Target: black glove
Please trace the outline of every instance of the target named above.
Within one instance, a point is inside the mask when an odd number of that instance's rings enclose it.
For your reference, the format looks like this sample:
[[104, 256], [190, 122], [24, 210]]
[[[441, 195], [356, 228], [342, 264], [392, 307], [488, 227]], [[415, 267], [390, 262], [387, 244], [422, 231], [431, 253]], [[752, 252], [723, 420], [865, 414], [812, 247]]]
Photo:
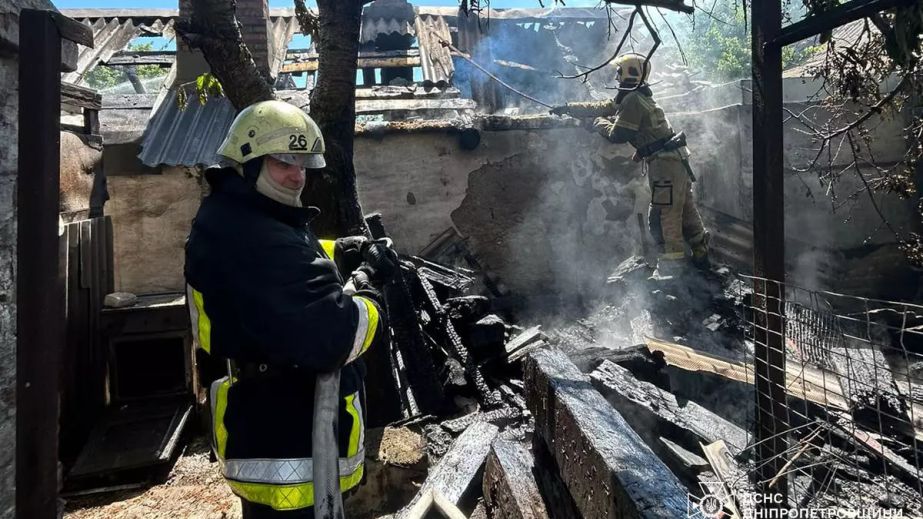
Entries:
[[364, 263], [351, 276], [350, 281], [356, 290], [355, 295], [363, 296], [373, 300], [381, 308], [384, 301], [382, 294], [372, 283], [370, 273], [370, 267]]
[[369, 240], [366, 236], [360, 235], [355, 236], [349, 236], [341, 238], [337, 238], [335, 241], [338, 246], [341, 250], [360, 250]]
[[358, 268], [367, 272], [372, 283], [385, 283], [391, 279], [396, 273], [399, 266], [399, 259], [397, 254], [389, 245], [389, 241], [381, 240], [376, 240], [365, 243], [362, 249], [362, 256], [365, 263]]
[[566, 115], [568, 112], [568, 107], [565, 105], [561, 105], [553, 107], [549, 111], [549, 113], [553, 115]]

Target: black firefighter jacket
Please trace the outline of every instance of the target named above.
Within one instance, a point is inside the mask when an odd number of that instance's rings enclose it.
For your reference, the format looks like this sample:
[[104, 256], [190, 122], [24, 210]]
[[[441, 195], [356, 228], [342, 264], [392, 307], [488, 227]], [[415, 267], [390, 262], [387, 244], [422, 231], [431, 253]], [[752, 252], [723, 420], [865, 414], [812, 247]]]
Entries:
[[[343, 278], [307, 225], [317, 209], [291, 208], [264, 197], [231, 169], [208, 172], [213, 191], [205, 198], [195, 219], [186, 246], [187, 298], [196, 342], [212, 359], [231, 359], [237, 364], [266, 364], [266, 375], [219, 381], [211, 386], [215, 447], [233, 491], [246, 499], [284, 510], [313, 505], [312, 485], [306, 482], [298, 493], [273, 491], [271, 481], [258, 482], [239, 475], [230, 460], [265, 459], [310, 459], [315, 373], [329, 372], [341, 367], [340, 412], [338, 434], [340, 440], [341, 482], [344, 491], [361, 480], [361, 467], [365, 396], [362, 381], [366, 369], [359, 357], [385, 328], [377, 302], [364, 295], [349, 296], [342, 293]], [[351, 460], [356, 471], [343, 474], [343, 460]]]

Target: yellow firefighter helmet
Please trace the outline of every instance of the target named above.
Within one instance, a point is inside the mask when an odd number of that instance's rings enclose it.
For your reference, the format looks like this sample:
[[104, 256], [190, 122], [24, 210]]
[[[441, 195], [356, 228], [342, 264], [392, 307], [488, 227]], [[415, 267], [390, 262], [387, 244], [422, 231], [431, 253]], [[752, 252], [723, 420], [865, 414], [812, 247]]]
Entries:
[[620, 55], [615, 61], [616, 73], [616, 79], [620, 84], [629, 85], [637, 85], [648, 80], [651, 70], [651, 65], [649, 61], [645, 62], [647, 57], [634, 53]]
[[316, 169], [325, 167], [324, 157], [325, 146], [322, 134], [317, 124], [301, 109], [283, 101], [271, 100], [256, 103], [242, 110], [236, 117], [229, 128], [227, 136], [216, 153], [238, 164], [263, 156], [270, 155], [287, 163], [296, 164], [309, 169]]

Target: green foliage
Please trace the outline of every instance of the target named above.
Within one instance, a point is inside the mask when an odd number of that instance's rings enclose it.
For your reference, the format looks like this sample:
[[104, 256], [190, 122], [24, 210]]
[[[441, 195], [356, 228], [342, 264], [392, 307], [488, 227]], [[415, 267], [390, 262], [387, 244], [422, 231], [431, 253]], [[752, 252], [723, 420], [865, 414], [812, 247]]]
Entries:
[[[129, 80], [121, 67], [112, 67], [100, 64], [95, 67], [86, 77], [87, 84], [92, 88], [99, 90], [112, 87]], [[167, 75], [167, 70], [156, 65], [142, 65], [136, 67], [136, 73], [140, 80], [161, 77]], [[153, 50], [153, 44], [149, 42], [135, 43], [129, 44], [127, 50], [134, 51], [149, 51]]]
[[202, 105], [208, 102], [209, 97], [220, 97], [224, 95], [223, 88], [217, 78], [210, 73], [205, 73], [198, 76], [194, 82], [190, 82], [179, 86], [177, 93], [176, 102], [181, 111], [187, 107], [189, 93], [186, 89], [194, 83], [195, 85], [194, 93]]
[[86, 83], [92, 88], [99, 90], [114, 86], [126, 80], [122, 71], [115, 68], [99, 64], [86, 76]]
[[[751, 73], [751, 50], [750, 27], [748, 17], [749, 13], [745, 13], [738, 2], [734, 0], [717, 0], [711, 17], [701, 12], [697, 13], [694, 26], [685, 16], [678, 24], [677, 36], [685, 52], [690, 68], [703, 74], [704, 79], [719, 81], [727, 81], [749, 77]], [[783, 68], [788, 68], [799, 64], [816, 52], [818, 47], [803, 45], [786, 47], [783, 51]], [[673, 43], [667, 38], [667, 45]]]

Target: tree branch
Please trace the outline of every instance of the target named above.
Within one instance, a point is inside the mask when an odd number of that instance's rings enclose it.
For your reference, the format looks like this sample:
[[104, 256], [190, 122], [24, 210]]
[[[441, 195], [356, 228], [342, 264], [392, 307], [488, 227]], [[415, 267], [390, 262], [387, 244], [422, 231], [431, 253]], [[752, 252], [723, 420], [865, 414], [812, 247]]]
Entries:
[[235, 5], [233, 0], [197, 0], [192, 2], [193, 8], [191, 19], [179, 20], [175, 23], [176, 31], [190, 47], [200, 49], [209, 65], [213, 74], [220, 82], [226, 95], [236, 109], [240, 110], [256, 102], [275, 98], [272, 86], [259, 71], [248, 48], [243, 44], [239, 25], [235, 16]]

